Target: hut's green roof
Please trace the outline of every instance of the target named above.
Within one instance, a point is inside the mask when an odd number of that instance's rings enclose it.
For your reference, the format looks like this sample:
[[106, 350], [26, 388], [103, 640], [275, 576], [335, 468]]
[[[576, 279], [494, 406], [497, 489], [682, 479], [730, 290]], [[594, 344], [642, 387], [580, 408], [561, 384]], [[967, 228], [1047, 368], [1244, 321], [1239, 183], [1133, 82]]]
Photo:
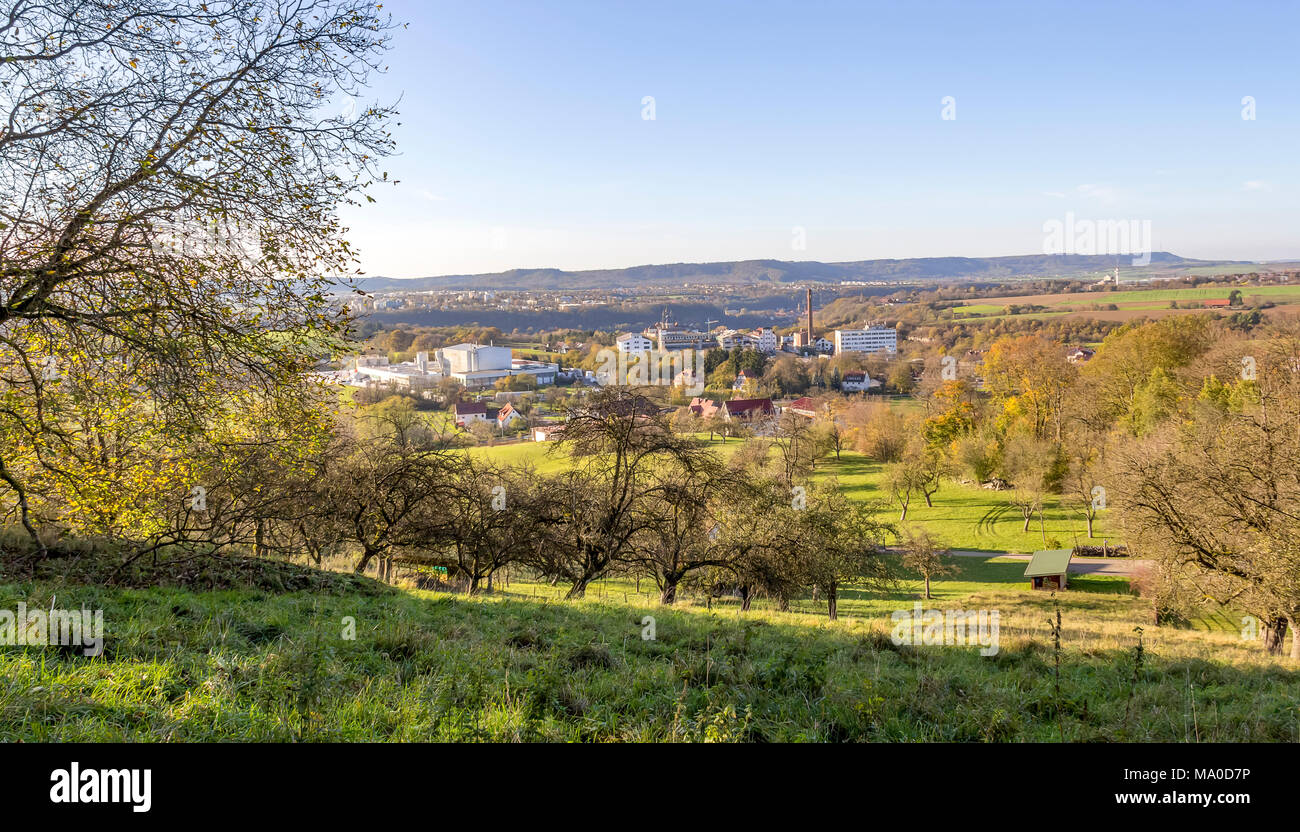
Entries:
[[1073, 549], [1063, 549], [1059, 550], [1041, 550], [1034, 553], [1024, 574], [1025, 577], [1036, 577], [1062, 574], [1066, 573], [1072, 556]]

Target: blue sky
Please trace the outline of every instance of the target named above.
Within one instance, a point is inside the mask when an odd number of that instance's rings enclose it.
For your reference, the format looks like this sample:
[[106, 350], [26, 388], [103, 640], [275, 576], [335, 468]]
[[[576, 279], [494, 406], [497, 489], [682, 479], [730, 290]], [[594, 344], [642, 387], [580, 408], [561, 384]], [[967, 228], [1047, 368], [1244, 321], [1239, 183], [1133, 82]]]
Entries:
[[[1293, 45], [1300, 30], [1300, 3], [670, 2], [397, 2], [383, 6], [410, 26], [396, 35], [387, 72], [371, 90], [378, 101], [402, 97], [397, 156], [385, 166], [402, 184], [375, 190], [377, 202], [343, 212], [368, 274], [399, 277], [495, 271], [519, 267], [597, 268], [673, 262], [765, 258], [830, 261], [898, 257], [1041, 253], [1046, 222], [1076, 219], [1150, 221], [1152, 247], [1192, 257], [1244, 259], [1300, 258], [1296, 197], [1300, 181], [1300, 76]], [[1242, 119], [1245, 96], [1254, 98], [1255, 119]], [[955, 99], [955, 120], [941, 117], [947, 96]], [[654, 119], [643, 118], [646, 96], [654, 98]]]

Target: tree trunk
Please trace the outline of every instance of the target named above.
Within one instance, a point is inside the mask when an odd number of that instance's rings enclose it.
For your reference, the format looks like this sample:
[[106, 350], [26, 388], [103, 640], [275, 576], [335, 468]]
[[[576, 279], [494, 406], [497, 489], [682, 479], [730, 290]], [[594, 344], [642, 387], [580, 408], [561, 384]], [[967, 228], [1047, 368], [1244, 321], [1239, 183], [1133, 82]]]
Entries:
[[924, 578], [925, 584], [925, 600], [931, 600], [931, 578], [929, 574], [926, 574]]
[[1263, 647], [1268, 654], [1283, 655], [1283, 639], [1287, 626], [1287, 622], [1285, 618], [1280, 617], [1265, 623], [1263, 634]]
[[828, 614], [829, 620], [837, 620], [837, 585], [831, 582], [826, 589], [826, 597], [828, 605]]
[[1089, 539], [1094, 539], [1094, 527], [1093, 529], [1094, 516], [1090, 513], [1086, 515], [1087, 523], [1087, 535]]
[[1292, 641], [1290, 658], [1294, 660], [1300, 660], [1300, 621], [1290, 617], [1289, 622], [1291, 630]]
[[354, 569], [354, 574], [360, 575], [364, 574], [370, 563], [377, 553], [366, 549]]
[[[322, 556], [320, 546], [310, 539], [308, 539], [306, 545], [310, 556], [317, 567], [320, 567], [322, 563]], [[299, 529], [302, 530], [305, 536], [305, 530], [300, 524]]]
[[16, 496], [21, 523], [33, 542], [34, 550], [28, 557], [43, 559], [47, 557], [48, 551], [43, 539], [31, 520], [29, 503], [26, 490], [18, 479], [9, 473], [4, 461], [0, 457], [0, 479], [10, 486]]
[[931, 495], [929, 492], [925, 492], [924, 495], [927, 506], [928, 507], [932, 508], [933, 506]]
[[664, 605], [671, 605], [675, 602], [679, 577], [677, 576], [666, 576], [664, 580], [664, 584], [661, 592], [660, 603]]
[[753, 594], [751, 588], [748, 584], [743, 584], [740, 586], [741, 604], [742, 602], [741, 611], [750, 611]]
[[571, 600], [584, 598], [586, 590], [592, 578], [585, 575], [575, 580], [565, 596], [565, 600]]

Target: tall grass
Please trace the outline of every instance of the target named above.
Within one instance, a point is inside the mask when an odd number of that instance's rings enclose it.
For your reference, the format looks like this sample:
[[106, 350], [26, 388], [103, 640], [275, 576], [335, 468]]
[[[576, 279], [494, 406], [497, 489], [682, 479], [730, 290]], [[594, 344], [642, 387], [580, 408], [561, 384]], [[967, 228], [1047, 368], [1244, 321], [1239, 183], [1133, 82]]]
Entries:
[[[1049, 598], [1007, 584], [930, 602], [935, 608], [998, 609], [1001, 613], [1001, 651], [984, 658], [973, 648], [895, 646], [883, 608], [867, 605], [838, 623], [812, 614], [695, 606], [667, 608], [612, 592], [569, 604], [530, 595], [531, 585], [512, 582], [509, 592], [478, 598], [393, 588], [362, 594], [339, 587], [287, 592], [245, 588], [198, 592], [177, 588], [120, 589], [36, 580], [0, 585], [0, 609], [17, 605], [103, 608], [107, 632], [105, 655], [92, 659], [52, 648], [0, 647], [0, 740], [497, 741], [978, 741], [1138, 740], [1293, 741], [1300, 739], [1300, 674], [1291, 662], [1267, 657], [1232, 634], [1147, 627], [1140, 676], [1133, 672], [1134, 625], [1146, 623], [1147, 605], [1128, 594], [1069, 591], [1061, 597], [1059, 695], [1055, 688]], [[1188, 691], [1195, 689], [1196, 730], [1187, 734]], [[641, 638], [646, 615], [655, 617], [655, 640]]]

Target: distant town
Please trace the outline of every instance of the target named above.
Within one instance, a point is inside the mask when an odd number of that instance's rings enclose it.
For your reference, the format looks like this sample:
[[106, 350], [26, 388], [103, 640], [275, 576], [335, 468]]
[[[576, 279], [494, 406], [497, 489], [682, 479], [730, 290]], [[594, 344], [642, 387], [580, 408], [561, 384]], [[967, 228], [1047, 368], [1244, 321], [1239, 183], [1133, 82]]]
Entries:
[[[1116, 268], [1085, 277], [930, 283], [848, 282], [799, 286], [692, 284], [600, 290], [387, 290], [338, 296], [337, 302], [354, 315], [360, 351], [321, 365], [321, 378], [358, 390], [368, 402], [399, 393], [448, 412], [449, 425], [470, 435], [478, 422], [497, 428], [479, 433], [481, 442], [509, 438], [554, 439], [561, 409], [551, 387], [561, 396], [609, 385], [662, 385], [665, 410], [680, 409], [700, 418], [744, 423], [750, 432], [767, 433], [783, 411], [809, 412], [809, 395], [909, 395], [925, 382], [960, 376], [983, 389], [982, 360], [992, 339], [1009, 333], [1054, 331], [1063, 343], [1062, 353], [1072, 365], [1089, 361], [1103, 336], [1128, 321], [1210, 309], [1251, 326], [1267, 314], [1292, 311], [1300, 269], [1277, 267], [1250, 272], [1159, 275], [1127, 273]], [[594, 310], [630, 324], [621, 328], [548, 326], [548, 322]], [[463, 324], [427, 323], [429, 313], [459, 314]], [[682, 311], [699, 319], [685, 323], [677, 317]], [[495, 324], [515, 319], [513, 328]]]

